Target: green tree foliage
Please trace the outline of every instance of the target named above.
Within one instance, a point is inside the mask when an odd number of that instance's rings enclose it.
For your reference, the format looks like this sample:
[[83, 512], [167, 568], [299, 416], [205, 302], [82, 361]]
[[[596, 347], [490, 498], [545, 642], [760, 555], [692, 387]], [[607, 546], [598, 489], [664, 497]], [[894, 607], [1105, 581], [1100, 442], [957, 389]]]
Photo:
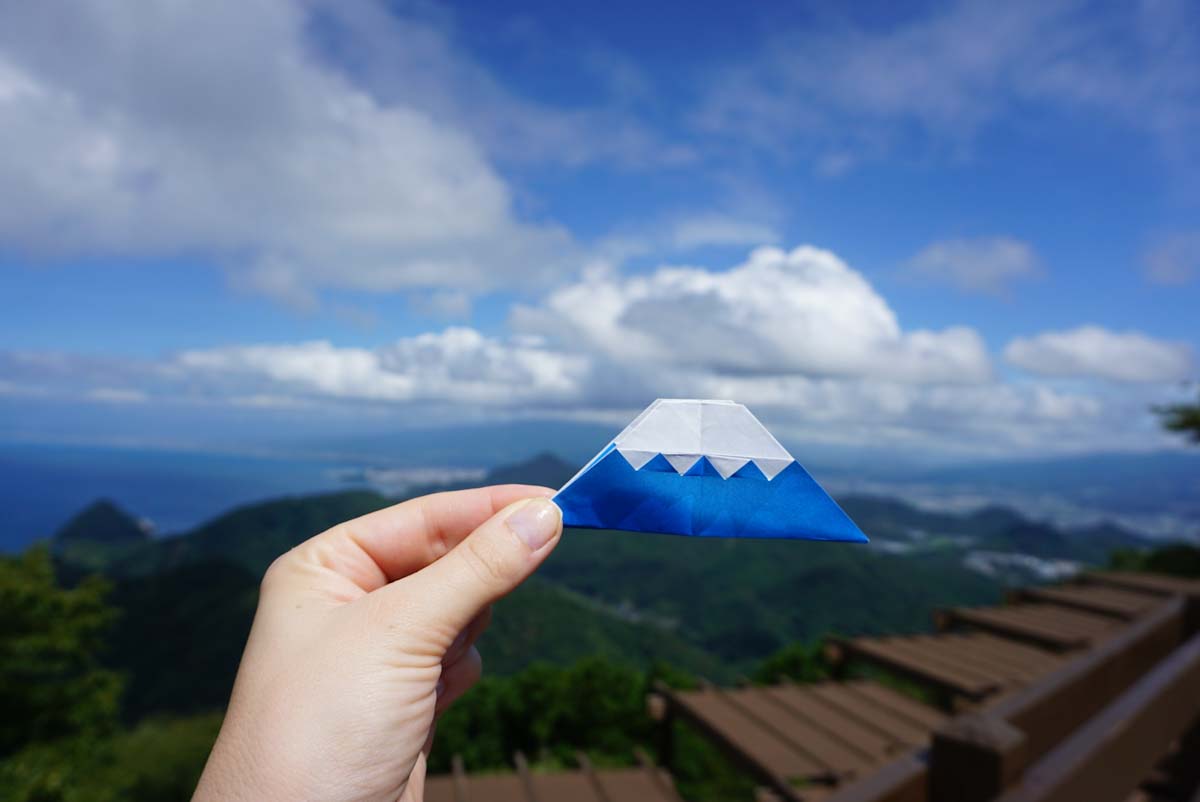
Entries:
[[825, 657], [822, 643], [805, 643], [799, 642], [785, 647], [764, 660], [753, 675], [754, 681], [761, 684], [774, 684], [787, 680], [804, 683], [815, 682], [829, 678], [831, 674], [831, 667]]
[[1115, 551], [1110, 558], [1109, 566], [1116, 570], [1144, 571], [1188, 578], [1200, 578], [1200, 548], [1186, 544], [1173, 544], [1148, 551], [1124, 550]]
[[228, 700], [257, 602], [259, 578], [229, 560], [187, 563], [147, 576], [124, 579], [115, 583], [111, 600], [122, 612], [110, 636], [111, 648], [108, 659], [128, 677], [123, 704], [123, 720], [133, 723], [148, 715], [177, 714], [188, 715], [222, 709]]
[[1200, 444], [1200, 398], [1194, 403], [1183, 403], [1163, 406], [1154, 409], [1159, 415], [1163, 426], [1168, 430], [1182, 434], [1194, 443]]
[[217, 712], [194, 716], [173, 718], [155, 717], [139, 723], [133, 730], [117, 735], [112, 743], [113, 763], [97, 780], [103, 787], [123, 790], [124, 798], [141, 802], [185, 802], [190, 799], [221, 725], [222, 715]]
[[832, 631], [856, 634], [926, 630], [933, 610], [939, 606], [995, 603], [1001, 595], [996, 581], [963, 568], [961, 550], [898, 556], [851, 544], [657, 537], [630, 533], [580, 530], [568, 532], [537, 575], [592, 599], [626, 609], [648, 621], [658, 621], [737, 672], [750, 673], [762, 659], [796, 640], [810, 641]]
[[69, 590], [57, 586], [50, 556], [45, 548], [37, 547], [18, 557], [0, 558], [0, 801], [63, 802], [112, 798], [103, 788], [88, 788], [88, 780], [111, 760], [111, 738], [117, 727], [121, 680], [118, 674], [102, 667], [98, 657], [113, 620], [113, 611], [106, 604], [107, 583], [92, 578]]
[[576, 751], [587, 751], [597, 763], [628, 762], [636, 746], [648, 746], [652, 740], [651, 725], [645, 713], [645, 699], [651, 675], [624, 664], [598, 657], [587, 658], [565, 668], [539, 662], [508, 678], [485, 678], [443, 716], [438, 725], [437, 741], [430, 761], [431, 771], [449, 771], [451, 757], [458, 753], [472, 771], [511, 767], [513, 753], [519, 750], [538, 763], [554, 765], [572, 765]]
[[[445, 713], [439, 722], [429, 770], [433, 773], [449, 772], [452, 758], [457, 753], [471, 773], [512, 770], [514, 753], [521, 750], [537, 769], [557, 769], [576, 765], [576, 753], [585, 752], [596, 766], [631, 766], [637, 748], [653, 755], [659, 733], [645, 711], [646, 696], [658, 681], [675, 688], [693, 687], [696, 678], [662, 663], [644, 671], [604, 657], [590, 657], [565, 667], [538, 663], [510, 677], [485, 678]], [[684, 797], [697, 802], [752, 798], [754, 786], [705, 739], [681, 724], [673, 732], [673, 774]]]
[[603, 656], [614, 660], [645, 667], [658, 660], [717, 681], [731, 680], [734, 674], [725, 663], [689, 641], [684, 634], [650, 619], [641, 619], [616, 605], [606, 605], [571, 591], [562, 585], [534, 576], [509, 596], [497, 603], [492, 624], [479, 642], [489, 674], [512, 674], [527, 666], [533, 654], [539, 660], [560, 665], [568, 665], [586, 656]]

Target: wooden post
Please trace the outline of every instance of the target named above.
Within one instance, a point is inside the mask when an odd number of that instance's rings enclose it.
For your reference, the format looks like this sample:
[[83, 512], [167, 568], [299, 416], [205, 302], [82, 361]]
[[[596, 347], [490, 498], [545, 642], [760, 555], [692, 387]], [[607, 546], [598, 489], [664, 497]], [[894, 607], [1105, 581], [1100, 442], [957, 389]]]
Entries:
[[1184, 614], [1186, 635], [1190, 636], [1200, 632], [1200, 591], [1185, 595], [1185, 610]]
[[541, 802], [537, 794], [529, 767], [525, 755], [519, 751], [514, 754], [514, 762], [521, 781], [525, 789], [527, 798], [532, 802]]
[[832, 638], [826, 638], [821, 648], [825, 659], [831, 668], [831, 674], [834, 679], [844, 681], [848, 675], [848, 657], [839, 642]]
[[955, 620], [948, 609], [935, 609], [932, 614], [932, 620], [935, 632], [948, 632], [954, 628]]
[[610, 798], [596, 774], [594, 767], [586, 753], [582, 751], [576, 751], [576, 759], [581, 771], [585, 776], [596, 798], [601, 802], [616, 802]]
[[[656, 760], [657, 764], [670, 770], [674, 769], [674, 746], [675, 712], [668, 696], [657, 692], [647, 695], [647, 712], [652, 721], [656, 721]], [[660, 684], [656, 683], [656, 690]]]
[[1018, 779], [1027, 764], [1028, 752], [1026, 738], [1021, 731], [1004, 721], [984, 714], [967, 714], [953, 720], [933, 734], [929, 770], [929, 802], [990, 802]]
[[453, 787], [455, 802], [468, 802], [467, 780], [463, 760], [460, 754], [453, 754], [452, 759]]

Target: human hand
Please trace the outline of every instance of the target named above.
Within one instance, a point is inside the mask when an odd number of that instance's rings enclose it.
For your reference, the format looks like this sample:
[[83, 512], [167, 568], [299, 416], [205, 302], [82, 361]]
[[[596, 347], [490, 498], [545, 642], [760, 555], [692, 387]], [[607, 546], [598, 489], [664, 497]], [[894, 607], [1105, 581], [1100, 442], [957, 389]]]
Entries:
[[482, 663], [473, 643], [489, 622], [491, 603], [514, 589], [549, 555], [561, 536], [561, 514], [546, 488], [511, 485], [432, 495], [412, 500], [337, 526], [297, 546], [276, 560], [263, 578], [258, 607], [221, 731], [192, 801], [347, 800], [422, 800], [426, 759], [437, 714], [478, 679]]

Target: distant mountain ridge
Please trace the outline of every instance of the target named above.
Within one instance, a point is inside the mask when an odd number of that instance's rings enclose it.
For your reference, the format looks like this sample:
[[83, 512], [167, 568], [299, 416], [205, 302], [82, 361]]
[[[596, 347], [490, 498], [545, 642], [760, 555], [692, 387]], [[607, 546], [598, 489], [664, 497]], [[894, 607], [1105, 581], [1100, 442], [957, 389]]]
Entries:
[[148, 541], [149, 533], [141, 523], [108, 499], [100, 499], [83, 509], [67, 522], [55, 535], [56, 540], [63, 544], [79, 540], [116, 544]]
[[[236, 508], [180, 535], [152, 539], [132, 516], [106, 500], [95, 502], [70, 521], [53, 537], [57, 547], [87, 542], [106, 557], [94, 566], [116, 575], [141, 575], [185, 563], [227, 558], [254, 572], [262, 572], [274, 557], [321, 530], [396, 502], [371, 490], [351, 490], [271, 500]], [[908, 540], [915, 530], [973, 538], [979, 547], [1088, 561], [1103, 558], [1112, 548], [1142, 547], [1146, 542], [1135, 533], [1109, 523], [1070, 531], [1033, 521], [1006, 507], [988, 506], [966, 514], [926, 511], [896, 499], [852, 494], [838, 501], [869, 537]], [[575, 474], [575, 468], [547, 451], [522, 462], [493, 469], [481, 484], [515, 483], [559, 487]], [[414, 488], [405, 498], [462, 486], [453, 484]]]
[[110, 563], [112, 556], [151, 543], [150, 532], [143, 524], [108, 499], [100, 499], [86, 507], [69, 520], [55, 535], [53, 540], [55, 552], [60, 559], [98, 569], [105, 567]]

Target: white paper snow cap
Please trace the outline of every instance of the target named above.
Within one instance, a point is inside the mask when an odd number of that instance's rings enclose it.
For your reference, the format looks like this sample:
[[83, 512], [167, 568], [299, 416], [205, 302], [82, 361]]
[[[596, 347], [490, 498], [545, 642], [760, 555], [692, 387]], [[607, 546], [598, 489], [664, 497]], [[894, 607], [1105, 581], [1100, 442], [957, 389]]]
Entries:
[[658, 399], [627, 426], [612, 442], [616, 449], [635, 469], [640, 469], [657, 454], [662, 454], [679, 473], [683, 474], [704, 456], [723, 477], [727, 478], [752, 460], [769, 481], [795, 460], [746, 407], [733, 401], [682, 399]]

